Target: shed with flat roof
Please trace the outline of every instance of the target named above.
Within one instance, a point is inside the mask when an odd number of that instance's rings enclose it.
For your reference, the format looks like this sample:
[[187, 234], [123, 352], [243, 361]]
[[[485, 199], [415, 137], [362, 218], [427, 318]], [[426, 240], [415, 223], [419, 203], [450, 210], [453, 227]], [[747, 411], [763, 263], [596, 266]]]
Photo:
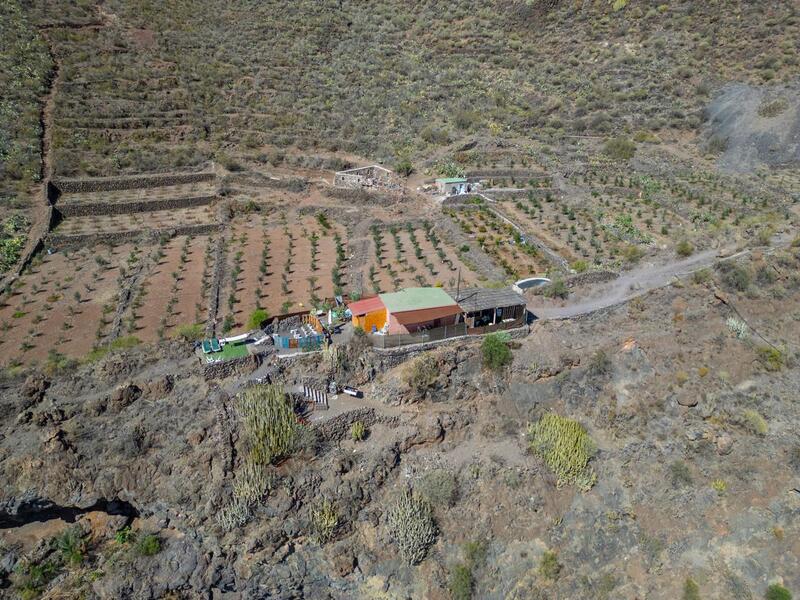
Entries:
[[464, 313], [466, 323], [470, 328], [494, 325], [500, 323], [520, 320], [524, 318], [527, 304], [525, 297], [519, 294], [510, 288], [468, 288], [457, 290], [450, 290], [448, 293], [451, 298], [458, 303]]

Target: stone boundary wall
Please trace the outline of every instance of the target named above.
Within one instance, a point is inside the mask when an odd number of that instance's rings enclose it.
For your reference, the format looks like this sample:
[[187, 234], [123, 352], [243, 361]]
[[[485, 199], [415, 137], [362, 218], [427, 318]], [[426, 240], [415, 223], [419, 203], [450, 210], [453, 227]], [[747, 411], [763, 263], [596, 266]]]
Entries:
[[[372, 348], [375, 357], [380, 363], [382, 371], [395, 367], [409, 359], [417, 355], [435, 348], [455, 342], [481, 341], [485, 334], [480, 335], [468, 335], [429, 342], [388, 349]], [[517, 328], [504, 331], [513, 339], [521, 339], [527, 336], [530, 331], [530, 326], [527, 324]]]
[[171, 210], [208, 205], [216, 199], [215, 195], [189, 197], [114, 203], [113, 202], [56, 203], [56, 210], [63, 218], [74, 217], [127, 214], [164, 210]]
[[369, 408], [365, 407], [346, 412], [336, 416], [315, 426], [314, 428], [321, 438], [326, 442], [337, 442], [350, 437], [350, 427], [357, 421], [361, 421], [367, 428], [379, 423], [390, 425], [396, 425], [399, 421], [398, 417], [390, 417], [377, 414], [374, 408]]
[[[619, 277], [619, 273], [605, 270], [600, 270], [596, 271], [590, 271], [567, 277], [562, 280], [567, 288], [572, 288], [592, 284], [603, 283], [614, 280]], [[536, 296], [544, 295], [545, 290], [552, 284], [545, 284], [529, 290], [529, 293]]]
[[224, 236], [219, 236], [216, 242], [216, 246], [214, 252], [214, 268], [211, 285], [209, 292], [209, 301], [208, 314], [206, 324], [206, 336], [211, 338], [215, 334], [217, 317], [219, 308], [220, 292], [223, 282], [225, 272], [226, 254], [226, 241]]
[[203, 377], [207, 381], [220, 379], [252, 373], [263, 363], [266, 353], [259, 353], [214, 363], [208, 363], [202, 364]]
[[220, 294], [222, 288], [227, 266], [227, 242], [224, 233], [230, 223], [231, 217], [230, 203], [221, 203], [217, 205], [217, 219], [223, 234], [217, 238], [214, 259], [214, 269], [209, 297], [209, 310], [206, 325], [206, 331], [207, 337], [213, 337], [216, 332], [217, 318], [219, 310]]
[[472, 171], [466, 171], [465, 176], [468, 180], [473, 179], [509, 178], [540, 179], [551, 178], [550, 174], [543, 172], [524, 169], [496, 169], [498, 170]]
[[479, 205], [469, 200], [476, 200], [482, 203], [486, 203], [486, 199], [477, 194], [463, 194], [461, 195], [449, 196], [444, 199], [441, 204], [442, 208], [474, 208]]
[[527, 198], [530, 194], [535, 198], [545, 198], [548, 194], [555, 198], [559, 198], [563, 197], [562, 193], [556, 188], [537, 188], [503, 189], [490, 189], [482, 190], [482, 193], [490, 196], [517, 197], [517, 196]]
[[48, 235], [44, 242], [48, 247], [61, 248], [70, 248], [98, 244], [104, 244], [115, 245], [145, 237], [155, 240], [163, 236], [173, 237], [183, 235], [205, 235], [221, 230], [221, 224], [214, 223], [199, 225], [188, 225], [158, 230], [137, 230], [107, 233], [97, 233], [74, 235], [62, 235], [54, 234]]
[[143, 175], [102, 178], [68, 179], [54, 179], [52, 183], [61, 193], [79, 193], [151, 188], [209, 181], [213, 181], [216, 177], [215, 173], [206, 171], [193, 173], [174, 173]]
[[30, 263], [34, 256], [44, 248], [48, 234], [53, 226], [55, 217], [53, 208], [48, 200], [46, 208], [46, 213], [43, 222], [43, 231], [39, 232], [29, 231], [29, 235], [33, 234], [34, 241], [23, 255], [20, 256], [15, 266], [5, 273], [0, 276], [0, 291], [17, 280]]

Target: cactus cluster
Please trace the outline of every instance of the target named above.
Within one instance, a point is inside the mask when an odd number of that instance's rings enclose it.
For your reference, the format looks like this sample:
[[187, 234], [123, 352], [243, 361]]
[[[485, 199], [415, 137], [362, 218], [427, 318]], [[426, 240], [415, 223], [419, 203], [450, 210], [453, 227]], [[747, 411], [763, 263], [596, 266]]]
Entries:
[[325, 499], [317, 506], [311, 509], [311, 528], [312, 536], [317, 543], [321, 545], [327, 543], [332, 537], [339, 523], [339, 518], [337, 510], [331, 501]]
[[726, 320], [726, 324], [729, 330], [735, 335], [737, 339], [746, 340], [749, 336], [749, 328], [745, 322], [735, 317], [731, 316]]
[[245, 503], [241, 498], [234, 497], [230, 503], [224, 507], [217, 513], [216, 518], [218, 525], [222, 528], [228, 531], [243, 525], [248, 521], [251, 515], [251, 509], [249, 505]]
[[263, 465], [247, 460], [237, 472], [234, 484], [234, 496], [240, 499], [249, 505], [252, 505], [259, 501], [272, 487], [272, 478]]
[[275, 384], [253, 386], [242, 393], [238, 402], [239, 413], [244, 422], [246, 438], [249, 446], [250, 458], [254, 463], [263, 465], [288, 454], [292, 451], [297, 434], [298, 427], [293, 409], [288, 402], [282, 387]]
[[405, 490], [388, 513], [387, 528], [392, 538], [397, 545], [403, 559], [411, 565], [417, 564], [425, 558], [428, 550], [436, 540], [437, 528], [432, 513], [432, 508], [428, 502], [412, 493], [410, 490]]
[[558, 485], [575, 485], [585, 492], [596, 483], [597, 477], [594, 471], [588, 464], [596, 451], [596, 446], [582, 425], [576, 421], [548, 412], [536, 424], [530, 426], [528, 431], [531, 450], [544, 461], [547, 466], [558, 478]]

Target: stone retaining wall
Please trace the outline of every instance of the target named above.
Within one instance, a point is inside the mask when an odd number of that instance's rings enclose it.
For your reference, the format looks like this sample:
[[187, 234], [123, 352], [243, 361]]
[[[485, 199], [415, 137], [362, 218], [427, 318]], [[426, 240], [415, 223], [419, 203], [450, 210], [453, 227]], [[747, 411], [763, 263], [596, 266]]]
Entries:
[[4, 289], [16, 280], [30, 263], [33, 258], [45, 245], [45, 241], [48, 234], [54, 224], [54, 213], [52, 205], [47, 201], [46, 212], [43, 223], [43, 230], [38, 232], [32, 230], [27, 233], [33, 237], [34, 242], [30, 244], [27, 250], [18, 260], [16, 265], [0, 277], [0, 290]]
[[530, 196], [539, 199], [543, 199], [550, 195], [551, 197], [558, 198], [562, 197], [561, 191], [556, 188], [522, 188], [518, 189], [490, 189], [482, 190], [482, 192], [490, 197], [495, 196], [500, 196], [508, 198], [512, 198], [517, 197], [526, 198]]
[[[443, 345], [458, 341], [463, 343], [473, 341], [478, 342], [482, 341], [483, 335], [468, 335], [458, 337], [388, 349], [371, 348], [380, 366], [380, 370], [383, 371], [393, 368], [412, 358], [417, 355]], [[530, 328], [527, 324], [522, 326], [504, 331], [509, 335], [511, 339], [521, 339], [527, 336], [530, 332]]]
[[215, 200], [215, 195], [151, 200], [146, 200], [127, 202], [92, 202], [56, 203], [56, 210], [63, 218], [72, 217], [127, 214], [164, 210], [171, 210], [201, 206], [209, 204]]
[[315, 427], [316, 431], [325, 442], [337, 442], [350, 437], [350, 430], [353, 424], [357, 421], [361, 421], [367, 428], [379, 423], [390, 425], [398, 424], [398, 417], [389, 417], [377, 414], [374, 408], [369, 408], [365, 407], [343, 413], [323, 422]]
[[259, 353], [214, 363], [209, 363], [203, 364], [203, 376], [206, 381], [221, 379], [248, 374], [254, 371], [262, 364], [265, 357], [265, 353]]
[[[567, 288], [573, 288], [586, 285], [608, 282], [619, 277], [619, 273], [604, 270], [598, 271], [589, 271], [564, 278], [563, 281]], [[546, 284], [529, 290], [532, 295], [540, 296], [544, 294], [550, 284]]]
[[102, 178], [68, 179], [53, 179], [53, 185], [62, 193], [79, 193], [151, 188], [209, 181], [215, 180], [215, 173], [206, 171], [193, 173], [172, 173]]
[[51, 234], [44, 240], [45, 246], [59, 249], [104, 244], [115, 245], [145, 237], [150, 239], [157, 240], [163, 236], [172, 237], [183, 235], [206, 235], [220, 230], [221, 225], [216, 223], [199, 225], [188, 225], [158, 230], [137, 230], [121, 232], [68, 235]]
[[464, 174], [467, 179], [477, 179], [506, 178], [535, 179], [544, 179], [552, 177], [548, 173], [524, 169], [499, 169], [495, 170], [482, 170], [469, 171]]

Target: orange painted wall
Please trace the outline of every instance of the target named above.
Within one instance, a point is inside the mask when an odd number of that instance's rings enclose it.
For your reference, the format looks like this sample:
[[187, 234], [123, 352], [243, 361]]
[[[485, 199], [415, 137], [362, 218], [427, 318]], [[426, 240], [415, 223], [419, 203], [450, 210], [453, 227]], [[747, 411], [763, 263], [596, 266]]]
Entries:
[[374, 325], [377, 330], [380, 330], [386, 323], [386, 309], [380, 309], [361, 316], [353, 316], [353, 323], [354, 327], [360, 327], [367, 333], [371, 332]]

